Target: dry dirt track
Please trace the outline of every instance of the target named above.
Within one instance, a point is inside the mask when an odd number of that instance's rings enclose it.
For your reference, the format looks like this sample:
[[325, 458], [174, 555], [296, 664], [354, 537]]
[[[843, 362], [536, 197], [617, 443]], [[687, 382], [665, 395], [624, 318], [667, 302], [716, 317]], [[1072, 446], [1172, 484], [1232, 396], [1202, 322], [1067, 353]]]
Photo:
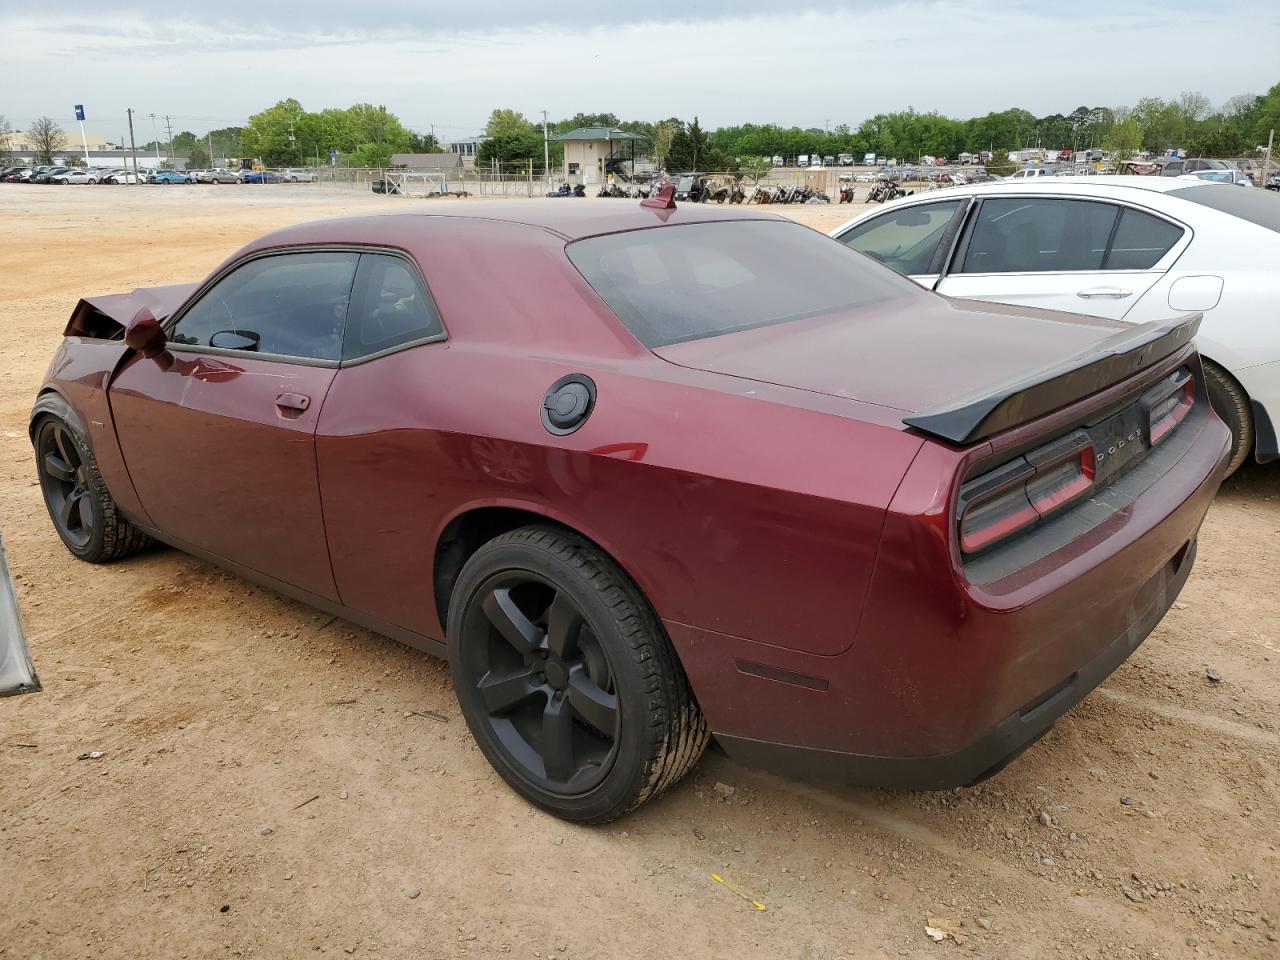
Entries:
[[[1008, 770], [979, 788], [942, 795], [825, 789], [752, 773], [710, 753], [689, 781], [636, 816], [607, 828], [574, 828], [532, 810], [497, 779], [470, 740], [440, 663], [280, 598], [174, 551], [156, 550], [108, 568], [77, 564], [57, 541], [38, 495], [25, 428], [33, 393], [77, 295], [199, 278], [242, 242], [271, 227], [346, 211], [482, 201], [413, 201], [294, 187], [2, 187], [0, 193], [0, 528], [8, 546], [44, 693], [0, 702], [0, 958], [483, 957], [850, 957], [1280, 957], [1280, 466], [1248, 467], [1221, 492], [1202, 531], [1199, 561], [1180, 603], [1129, 663]], [[924, 930], [929, 913], [955, 923], [964, 943], [930, 941]], [[784, 210], [823, 227], [841, 221], [844, 209]], [[710, 879], [712, 870], [767, 907], [763, 913]]]

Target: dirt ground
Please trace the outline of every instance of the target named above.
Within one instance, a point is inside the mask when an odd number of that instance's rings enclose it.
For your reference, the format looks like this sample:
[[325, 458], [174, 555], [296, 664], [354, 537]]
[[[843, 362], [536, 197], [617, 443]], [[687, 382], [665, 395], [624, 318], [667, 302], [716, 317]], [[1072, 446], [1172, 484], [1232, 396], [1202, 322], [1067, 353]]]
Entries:
[[[1128, 663], [1003, 774], [974, 789], [928, 795], [815, 787], [746, 770], [711, 752], [686, 782], [636, 815], [606, 828], [574, 828], [531, 809], [493, 774], [467, 734], [441, 663], [272, 594], [175, 551], [158, 549], [108, 567], [79, 564], [61, 547], [41, 502], [25, 430], [33, 395], [77, 296], [199, 278], [243, 242], [272, 227], [347, 212], [484, 201], [410, 200], [314, 187], [2, 187], [0, 193], [0, 520], [44, 692], [0, 703], [0, 958], [404, 957], [753, 957], [805, 960], [895, 957], [1097, 958], [1280, 957], [1280, 465], [1247, 467], [1224, 487], [1204, 525], [1196, 568], [1178, 605]], [[781, 211], [824, 228], [842, 221], [848, 207]], [[924, 932], [931, 915], [962, 940], [934, 942]], [[709, 877], [714, 871], [765, 911]]]

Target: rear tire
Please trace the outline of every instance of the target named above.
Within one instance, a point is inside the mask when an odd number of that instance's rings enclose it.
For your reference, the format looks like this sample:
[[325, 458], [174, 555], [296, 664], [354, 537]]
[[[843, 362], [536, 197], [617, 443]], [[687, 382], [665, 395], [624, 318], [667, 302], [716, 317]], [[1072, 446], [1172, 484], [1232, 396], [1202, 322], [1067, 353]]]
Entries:
[[451, 596], [448, 618], [449, 658], [455, 691], [472, 734], [488, 760], [508, 784], [534, 804], [565, 820], [602, 824], [625, 814], [675, 784], [699, 760], [710, 734], [669, 638], [638, 588], [616, 564], [591, 543], [568, 531], [531, 525], [497, 537], [480, 548], [464, 565]]
[[1230, 476], [1242, 466], [1254, 447], [1254, 430], [1248, 397], [1235, 379], [1221, 367], [1211, 361], [1202, 359], [1207, 391], [1213, 409], [1231, 430], [1232, 438], [1231, 453], [1225, 476]]
[[39, 480], [44, 498], [56, 531], [69, 551], [79, 559], [92, 563], [105, 563], [130, 555], [150, 545], [153, 541], [123, 517], [100, 475], [92, 449], [75, 413], [61, 396], [48, 394], [38, 400], [33, 411], [35, 423], [33, 434]]

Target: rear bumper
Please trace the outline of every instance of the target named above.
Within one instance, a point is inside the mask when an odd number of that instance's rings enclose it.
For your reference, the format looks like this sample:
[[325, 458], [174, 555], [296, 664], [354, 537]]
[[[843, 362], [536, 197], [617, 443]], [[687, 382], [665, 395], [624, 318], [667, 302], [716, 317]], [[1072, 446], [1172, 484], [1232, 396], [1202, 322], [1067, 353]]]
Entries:
[[1179, 593], [1193, 565], [1195, 541], [1204, 516], [1219, 485], [1228, 452], [1229, 432], [1215, 416], [1198, 417], [1175, 462], [1161, 464], [1159, 481], [1032, 565], [979, 586], [954, 575], [953, 546], [934, 518], [948, 516], [924, 450], [897, 496], [909, 509], [890, 511], [854, 643], [836, 656], [820, 656], [670, 621], [665, 622], [713, 733], [729, 754], [744, 762], [804, 776], [902, 788], [946, 788], [971, 783], [993, 773], [1027, 747], [1119, 665], [1155, 627]]
[[1048, 731], [1057, 720], [1111, 675], [1150, 634], [1179, 594], [1193, 566], [1197, 543], [1190, 541], [1153, 579], [1153, 598], [1147, 609], [1099, 654], [1019, 710], [1004, 718], [963, 748], [951, 753], [921, 757], [888, 757], [802, 747], [719, 733], [716, 738], [729, 756], [741, 763], [800, 778], [897, 789], [938, 790], [971, 785], [1000, 771]]

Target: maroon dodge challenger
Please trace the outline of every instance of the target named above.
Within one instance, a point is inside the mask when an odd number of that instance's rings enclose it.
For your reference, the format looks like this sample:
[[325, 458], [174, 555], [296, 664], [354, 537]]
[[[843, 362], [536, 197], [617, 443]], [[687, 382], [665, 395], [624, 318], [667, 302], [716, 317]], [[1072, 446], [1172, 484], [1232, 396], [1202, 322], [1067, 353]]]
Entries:
[[1111, 672], [1151, 633], [1191, 571], [1199, 526], [1220, 481], [1230, 436], [1207, 404], [1191, 316], [1135, 327], [1091, 318], [945, 300], [814, 230], [775, 216], [648, 201], [637, 206], [541, 201], [467, 207], [459, 216], [411, 213], [316, 222], [271, 233], [238, 251], [202, 282], [80, 300], [35, 405], [30, 426], [44, 498], [60, 538], [79, 559], [103, 563], [160, 540], [448, 661], [463, 715], [496, 771], [531, 802], [572, 821], [607, 822], [655, 796], [686, 774], [713, 736], [733, 758], [787, 773], [924, 790], [971, 784], [1001, 769]]

